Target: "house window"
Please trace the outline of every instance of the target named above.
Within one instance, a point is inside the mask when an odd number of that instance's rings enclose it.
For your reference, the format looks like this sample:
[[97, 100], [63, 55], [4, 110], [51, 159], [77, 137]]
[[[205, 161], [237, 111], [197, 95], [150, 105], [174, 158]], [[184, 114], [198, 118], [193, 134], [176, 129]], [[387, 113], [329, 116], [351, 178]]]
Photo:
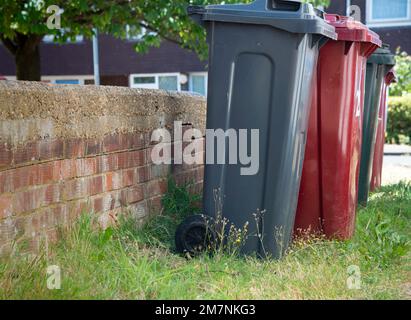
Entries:
[[180, 73], [171, 73], [169, 74], [135, 74], [130, 75], [130, 87], [135, 88], [155, 89], [159, 89], [171, 91], [181, 91], [180, 77]]
[[56, 84], [80, 84], [80, 81], [77, 79], [58, 79], [53, 82]]
[[153, 75], [153, 77], [145, 76], [147, 77], [134, 77], [134, 83], [135, 85], [150, 84], [154, 84], [156, 83], [156, 79]]
[[[66, 43], [80, 43], [84, 41], [84, 36], [80, 35], [76, 35], [74, 41], [71, 39], [67, 39]], [[51, 43], [54, 42], [55, 36], [56, 35], [45, 35], [43, 38], [43, 42], [47, 43]]]
[[90, 84], [94, 83], [93, 76], [91, 75], [65, 75], [47, 76], [47, 75], [41, 77], [41, 81], [56, 84], [75, 84], [79, 85]]
[[205, 96], [207, 95], [207, 73], [191, 73], [189, 76], [189, 91], [197, 93], [202, 95]]
[[179, 91], [179, 77], [175, 75], [170, 75], [172, 76], [159, 76], [158, 79], [159, 85], [159, 89], [173, 91]]
[[390, 26], [411, 25], [411, 4], [410, 0], [368, 0], [367, 3], [367, 24], [374, 26]]

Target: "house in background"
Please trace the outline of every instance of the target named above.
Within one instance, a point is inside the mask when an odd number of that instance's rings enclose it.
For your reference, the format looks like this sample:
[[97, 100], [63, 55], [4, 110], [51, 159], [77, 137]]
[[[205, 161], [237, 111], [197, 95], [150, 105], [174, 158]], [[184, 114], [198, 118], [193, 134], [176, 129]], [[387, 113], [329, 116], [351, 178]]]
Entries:
[[379, 34], [383, 42], [389, 44], [394, 53], [399, 46], [401, 50], [411, 54], [411, 0], [331, 0], [331, 4], [325, 11], [342, 15], [350, 14], [349, 9], [351, 6], [351, 12], [360, 18], [363, 23]]
[[[133, 47], [138, 39], [132, 38], [125, 40], [116, 39], [108, 35], [99, 35], [100, 84], [109, 85], [123, 86], [195, 92], [199, 94], [205, 95], [207, 91], [207, 82], [206, 61], [200, 61], [195, 53], [181, 48], [177, 44], [164, 40], [159, 48], [151, 48], [147, 54], [138, 54]], [[51, 37], [46, 36], [40, 46], [42, 81], [60, 84], [93, 84], [93, 53], [92, 42], [79, 36], [75, 42], [62, 45], [53, 43]], [[15, 79], [15, 69], [14, 58], [0, 42], [0, 74], [9, 79]]]
[[[146, 54], [138, 54], [134, 49], [135, 42], [139, 41], [138, 37], [125, 40], [119, 40], [107, 35], [100, 35], [99, 40], [100, 72], [102, 85], [111, 85], [196, 92], [203, 95], [207, 94], [207, 62], [200, 61], [195, 53], [181, 48], [177, 45], [168, 41], [163, 41], [159, 48], [153, 48]], [[360, 17], [362, 21], [379, 34], [384, 42], [390, 44], [394, 52], [398, 47], [411, 54], [411, 0], [331, 0], [330, 6], [326, 8], [327, 12], [346, 15], [350, 6], [357, 6], [356, 14]], [[40, 49], [41, 55], [42, 80], [54, 83], [85, 84], [93, 84], [92, 42], [81, 37], [76, 38], [76, 42], [63, 45], [53, 43], [51, 37], [45, 37]], [[0, 44], [0, 73], [8, 79], [15, 79], [15, 68], [13, 58], [4, 46]]]

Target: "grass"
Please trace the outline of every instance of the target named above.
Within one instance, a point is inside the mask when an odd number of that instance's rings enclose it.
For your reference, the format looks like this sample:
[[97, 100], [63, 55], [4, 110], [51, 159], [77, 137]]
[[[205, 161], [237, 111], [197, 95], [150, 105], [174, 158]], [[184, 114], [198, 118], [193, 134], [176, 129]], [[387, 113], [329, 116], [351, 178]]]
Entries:
[[[264, 260], [227, 254], [219, 252], [213, 256], [205, 254], [197, 258], [187, 259], [173, 253], [173, 242], [174, 230], [181, 220], [196, 208], [199, 198], [188, 194], [184, 188], [178, 188], [172, 184], [169, 192], [164, 199], [165, 210], [141, 228], [130, 218], [122, 220], [117, 227], [102, 231], [94, 228], [91, 215], [83, 215], [75, 225], [64, 231], [63, 238], [45, 254], [44, 250], [39, 256], [17, 255], [0, 262], [0, 299], [246, 299], [409, 299], [406, 288], [411, 285], [411, 184], [402, 184], [385, 187], [372, 195], [369, 206], [359, 211], [355, 237], [351, 241], [342, 242], [313, 239], [294, 243], [288, 254], [281, 261]], [[61, 270], [61, 290], [48, 290], [46, 268], [51, 265], [58, 265]], [[358, 266], [361, 273], [361, 289], [347, 289], [348, 268], [353, 265]]]

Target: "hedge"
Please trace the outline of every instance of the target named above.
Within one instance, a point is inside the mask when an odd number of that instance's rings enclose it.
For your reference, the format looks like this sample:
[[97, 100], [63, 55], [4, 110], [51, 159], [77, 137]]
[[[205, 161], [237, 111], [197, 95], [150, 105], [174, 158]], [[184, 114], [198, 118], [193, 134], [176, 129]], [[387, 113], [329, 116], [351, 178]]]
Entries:
[[399, 97], [390, 97], [388, 104], [389, 106], [388, 111], [387, 134], [386, 139], [387, 143], [406, 143], [411, 144], [411, 94], [409, 94]]

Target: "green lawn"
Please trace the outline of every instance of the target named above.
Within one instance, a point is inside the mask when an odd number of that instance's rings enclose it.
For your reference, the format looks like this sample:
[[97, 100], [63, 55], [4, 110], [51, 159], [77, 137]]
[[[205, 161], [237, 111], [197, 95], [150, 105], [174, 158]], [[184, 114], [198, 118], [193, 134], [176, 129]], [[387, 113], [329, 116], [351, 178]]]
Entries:
[[[287, 256], [278, 261], [239, 257], [234, 254], [220, 253], [189, 259], [173, 254], [173, 239], [175, 227], [187, 213], [192, 211], [199, 197], [189, 196], [185, 190], [174, 187], [164, 200], [165, 209], [162, 214], [152, 219], [142, 228], [135, 228], [136, 224], [130, 219], [124, 221], [116, 228], [99, 231], [92, 227], [90, 216], [83, 216], [76, 225], [64, 231], [63, 239], [49, 250], [49, 255], [42, 254], [36, 257], [22, 255], [9, 258], [0, 262], [0, 299], [220, 299], [410, 299], [409, 290], [411, 283], [411, 184], [400, 184], [383, 188], [373, 195], [368, 207], [359, 211], [355, 238], [350, 241], [341, 242], [312, 239], [305, 242], [294, 243]], [[54, 264], [61, 268], [61, 290], [47, 290], [47, 280], [46, 267]], [[361, 272], [361, 289], [347, 289], [348, 267], [353, 265], [358, 266]]]

